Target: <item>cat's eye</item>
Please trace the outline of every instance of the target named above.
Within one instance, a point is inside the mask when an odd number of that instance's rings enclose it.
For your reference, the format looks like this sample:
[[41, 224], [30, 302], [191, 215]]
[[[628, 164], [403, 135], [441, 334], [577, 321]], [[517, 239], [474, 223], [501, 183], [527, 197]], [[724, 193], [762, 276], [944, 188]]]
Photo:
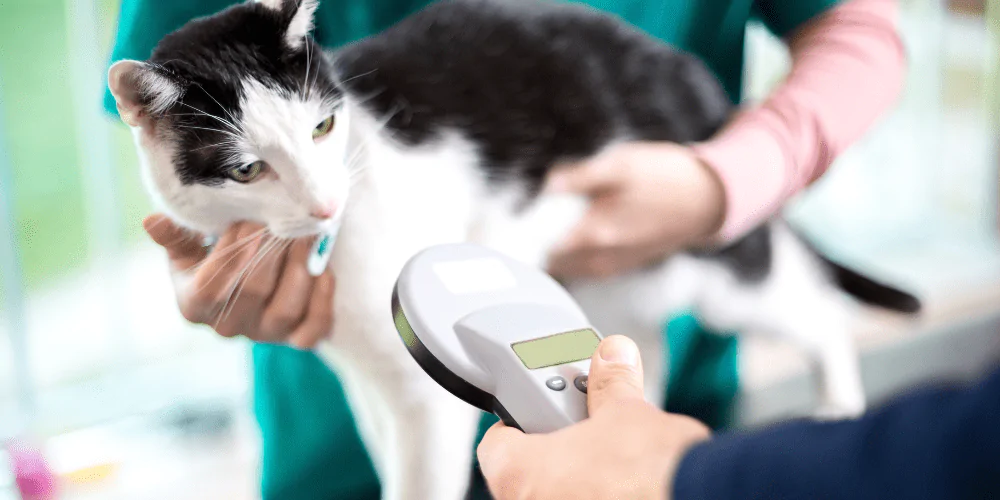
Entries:
[[332, 131], [334, 124], [334, 117], [331, 115], [325, 119], [314, 128], [312, 132], [312, 136], [314, 140], [321, 138], [327, 135]]
[[266, 164], [262, 161], [257, 161], [238, 167], [233, 168], [226, 172], [228, 176], [235, 181], [242, 183], [248, 183], [254, 180], [265, 170]]

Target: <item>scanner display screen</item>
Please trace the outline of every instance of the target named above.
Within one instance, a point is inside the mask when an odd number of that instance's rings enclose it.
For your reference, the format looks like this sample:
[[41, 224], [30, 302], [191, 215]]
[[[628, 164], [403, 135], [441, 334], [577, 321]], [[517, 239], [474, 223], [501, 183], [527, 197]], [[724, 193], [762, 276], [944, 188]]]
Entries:
[[511, 345], [515, 353], [528, 369], [536, 369], [584, 360], [590, 358], [595, 351], [600, 341], [598, 335], [592, 329], [582, 329], [552, 335], [536, 339], [518, 342]]

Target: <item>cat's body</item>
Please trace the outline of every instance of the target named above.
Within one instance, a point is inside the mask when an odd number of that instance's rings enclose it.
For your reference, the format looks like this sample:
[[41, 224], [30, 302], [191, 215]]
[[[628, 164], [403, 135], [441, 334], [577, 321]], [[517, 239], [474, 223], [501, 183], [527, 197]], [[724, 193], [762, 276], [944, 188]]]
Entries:
[[[465, 490], [479, 412], [438, 387], [417, 365], [395, 333], [389, 307], [393, 282], [406, 259], [429, 245], [462, 241], [480, 242], [533, 265], [543, 266], [548, 252], [580, 218], [588, 204], [581, 198], [538, 193], [546, 174], [555, 164], [585, 159], [628, 141], [694, 142], [711, 137], [732, 109], [716, 80], [699, 62], [589, 9], [562, 5], [476, 0], [437, 3], [383, 33], [324, 57], [307, 35], [315, 3], [269, 0], [236, 6], [212, 18], [192, 22], [162, 41], [149, 63], [123, 62], [112, 68], [109, 79], [124, 120], [132, 125], [150, 190], [173, 219], [200, 232], [217, 233], [236, 220], [260, 220], [278, 237], [299, 237], [329, 229], [332, 220], [326, 206], [344, 216], [331, 262], [337, 281], [335, 332], [319, 351], [344, 380], [363, 435], [383, 481], [386, 499], [459, 499]], [[823, 260], [781, 223], [774, 221], [728, 248], [710, 253], [677, 255], [650, 269], [606, 280], [566, 284], [599, 331], [630, 335], [643, 351], [648, 397], [658, 402], [663, 393], [662, 322], [673, 312], [692, 308], [705, 323], [721, 330], [768, 333], [801, 345], [820, 367], [822, 412], [846, 417], [864, 410], [864, 397], [850, 335], [848, 304], [841, 300], [839, 284], [870, 302], [910, 311], [916, 300]]]

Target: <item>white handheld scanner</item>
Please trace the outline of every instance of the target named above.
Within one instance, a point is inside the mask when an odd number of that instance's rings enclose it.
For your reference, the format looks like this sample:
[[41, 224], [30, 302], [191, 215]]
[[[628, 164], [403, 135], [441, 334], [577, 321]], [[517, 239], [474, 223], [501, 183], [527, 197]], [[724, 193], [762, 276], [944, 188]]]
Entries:
[[590, 359], [601, 339], [574, 300], [562, 286], [545, 273], [481, 246], [463, 243], [431, 247], [413, 256], [400, 273], [392, 296], [392, 311], [396, 328], [409, 351], [421, 367], [439, 384], [459, 398], [485, 411], [495, 413], [505, 424], [529, 433], [544, 433], [554, 431], [587, 417], [586, 393]]

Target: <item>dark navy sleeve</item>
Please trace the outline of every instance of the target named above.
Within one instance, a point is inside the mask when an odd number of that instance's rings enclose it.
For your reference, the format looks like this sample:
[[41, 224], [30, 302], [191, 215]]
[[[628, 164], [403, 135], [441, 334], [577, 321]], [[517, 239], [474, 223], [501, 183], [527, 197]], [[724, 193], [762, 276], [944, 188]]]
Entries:
[[907, 395], [857, 420], [825, 423], [803, 421], [774, 426], [763, 431], [722, 435], [692, 448], [682, 461], [674, 478], [673, 500], [782, 499], [956, 499], [1000, 498], [1000, 369], [986, 378], [971, 386], [927, 388]]

